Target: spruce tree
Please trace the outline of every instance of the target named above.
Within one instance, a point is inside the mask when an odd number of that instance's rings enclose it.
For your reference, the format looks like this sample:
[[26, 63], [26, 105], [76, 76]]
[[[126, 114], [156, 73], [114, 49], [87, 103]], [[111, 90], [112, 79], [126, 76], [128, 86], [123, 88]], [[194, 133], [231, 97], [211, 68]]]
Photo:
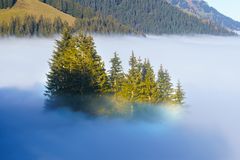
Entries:
[[[81, 107], [84, 99], [85, 103], [88, 99], [89, 101], [89, 96], [100, 96], [104, 94], [108, 91], [108, 80], [101, 57], [96, 52], [93, 40], [91, 37], [83, 34], [80, 34], [72, 37], [68, 29], [63, 33], [61, 41], [57, 41], [56, 49], [52, 58], [49, 64], [50, 66], [50, 71], [47, 75], [47, 89], [46, 94], [50, 100], [60, 99], [62, 104], [60, 105], [69, 105], [76, 108]], [[59, 104], [58, 100], [56, 103]]]
[[161, 65], [159, 70], [158, 73], [157, 85], [158, 91], [158, 103], [172, 103], [172, 94], [173, 90], [170, 76], [167, 70], [164, 70], [162, 65]]
[[23, 34], [28, 36], [32, 36], [36, 34], [37, 24], [36, 19], [35, 21], [35, 17], [31, 16], [25, 16], [24, 18], [23, 25], [24, 31], [23, 31], [24, 33]]
[[[121, 65], [121, 61], [116, 52], [110, 62], [112, 65], [108, 77], [105, 70], [103, 61], [96, 51], [93, 38], [90, 36], [80, 33], [78, 35], [72, 36], [69, 29], [65, 29], [63, 33], [61, 39], [56, 41], [56, 48], [49, 63], [50, 71], [47, 75], [47, 81], [45, 94], [48, 98], [49, 102], [54, 103], [53, 105], [57, 107], [66, 106], [73, 107], [78, 110], [94, 113], [96, 111], [96, 107], [93, 112], [87, 105], [89, 101], [90, 103], [93, 97], [103, 101], [105, 99], [100, 96], [105, 95], [109, 92], [113, 94], [115, 98], [123, 98], [132, 104], [137, 103], [152, 103], [150, 104], [160, 103], [183, 104], [184, 94], [181, 84], [178, 82], [176, 89], [173, 89], [170, 76], [167, 71], [161, 66], [158, 73], [158, 78], [156, 82], [154, 72], [149, 60], [145, 60], [142, 64], [140, 57], [138, 60], [132, 52], [129, 62], [130, 68], [127, 75], [125, 76]], [[133, 108], [133, 104], [130, 109], [132, 113]], [[103, 105], [107, 104], [105, 100]]]
[[174, 104], [180, 105], [184, 104], [184, 98], [185, 94], [182, 88], [180, 81], [178, 81], [174, 94], [173, 93], [173, 98]]
[[143, 65], [142, 68], [142, 80], [140, 90], [140, 94], [141, 96], [140, 101], [146, 103], [155, 103], [157, 102], [158, 94], [157, 89], [157, 85], [155, 79], [155, 75], [151, 65], [149, 61], [150, 60], [145, 60]]
[[64, 25], [60, 17], [58, 17], [54, 19], [53, 25], [54, 33], [61, 33], [61, 32], [64, 27]]
[[106, 72], [104, 63], [101, 58], [101, 56], [97, 54], [97, 53], [93, 39], [91, 36], [86, 36], [85, 40], [83, 42], [85, 43], [85, 47], [82, 48], [89, 54], [91, 61], [89, 62], [90, 64], [91, 73], [94, 80], [93, 79], [96, 89], [97, 87], [97, 93], [101, 95], [109, 92], [109, 82], [108, 77]]
[[123, 89], [121, 93], [122, 96], [130, 102], [138, 102], [140, 93], [140, 88], [142, 79], [141, 74], [141, 67], [140, 58], [138, 61], [134, 54], [133, 51], [129, 61], [130, 68], [126, 77], [126, 80], [123, 85]]
[[50, 72], [47, 75], [47, 84], [46, 89], [47, 87], [46, 95], [50, 98], [59, 97], [74, 94], [73, 90], [71, 90], [75, 88], [71, 88], [72, 82], [70, 82], [72, 73], [73, 71], [73, 63], [76, 62], [76, 57], [74, 57], [76, 52], [74, 45], [74, 42], [70, 33], [69, 30], [65, 30], [62, 36], [61, 40], [57, 41], [57, 45], [51, 60], [50, 60], [49, 64], [50, 68]]
[[115, 51], [114, 56], [110, 61], [111, 65], [111, 69], [109, 71], [109, 78], [111, 89], [111, 93], [115, 94], [114, 95], [118, 94], [118, 93], [122, 88], [122, 87], [124, 80], [124, 74], [123, 69], [121, 63], [122, 63], [117, 53]]

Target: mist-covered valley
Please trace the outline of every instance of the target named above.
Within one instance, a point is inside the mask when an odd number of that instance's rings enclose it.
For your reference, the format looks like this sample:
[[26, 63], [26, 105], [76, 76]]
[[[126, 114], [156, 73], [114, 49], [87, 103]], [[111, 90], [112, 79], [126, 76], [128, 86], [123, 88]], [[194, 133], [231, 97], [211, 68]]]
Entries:
[[156, 160], [160, 159], [173, 160], [201, 160], [240, 159], [239, 148], [240, 142], [239, 137], [240, 129], [238, 124], [240, 108], [239, 95], [240, 87], [239, 64], [240, 37], [189, 36], [152, 36], [142, 37], [120, 36], [104, 36], [94, 35], [97, 50], [105, 62], [106, 68], [109, 69], [109, 61], [115, 51], [120, 55], [125, 71], [128, 67], [128, 59], [132, 52], [143, 58], [149, 58], [156, 72], [161, 64], [168, 69], [174, 82], [180, 79], [186, 93], [185, 106], [180, 110], [166, 111], [166, 118], [162, 121], [129, 121], [124, 119], [90, 118], [79, 113], [62, 110], [55, 112], [45, 112], [44, 107], [44, 87], [48, 70], [48, 63], [55, 45], [55, 39], [37, 38], [26, 39], [10, 38], [0, 38], [0, 155], [1, 159], [83, 159], [87, 160], [100, 159], [123, 159]]

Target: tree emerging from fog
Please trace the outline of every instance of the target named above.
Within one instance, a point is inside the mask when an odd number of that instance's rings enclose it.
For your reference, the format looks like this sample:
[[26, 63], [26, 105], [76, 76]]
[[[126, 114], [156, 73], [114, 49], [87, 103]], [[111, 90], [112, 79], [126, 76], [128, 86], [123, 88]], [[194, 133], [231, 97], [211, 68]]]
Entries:
[[[161, 66], [156, 77], [150, 62], [147, 58], [143, 62], [141, 58], [137, 58], [133, 52], [129, 61], [130, 66], [128, 73], [124, 73], [121, 63], [122, 63], [117, 53], [114, 53], [114, 57], [110, 60], [111, 66], [110, 71], [106, 71], [102, 58], [99, 56], [95, 48], [94, 40], [91, 36], [80, 33], [77, 35], [71, 35], [69, 31], [65, 30], [62, 35], [62, 38], [56, 42], [56, 48], [49, 63], [50, 67], [50, 71], [47, 75], [47, 82], [45, 95], [48, 97], [49, 104], [55, 107], [69, 107], [73, 109], [87, 112], [96, 113], [96, 110], [104, 112], [111, 112], [117, 108], [111, 106], [117, 105], [119, 110], [126, 102], [130, 106], [141, 104], [158, 105], [156, 104], [171, 105], [182, 105], [184, 98], [184, 92], [180, 83], [174, 88], [168, 71]], [[92, 103], [95, 107], [94, 108], [89, 107]], [[106, 106], [101, 108], [102, 105]]]

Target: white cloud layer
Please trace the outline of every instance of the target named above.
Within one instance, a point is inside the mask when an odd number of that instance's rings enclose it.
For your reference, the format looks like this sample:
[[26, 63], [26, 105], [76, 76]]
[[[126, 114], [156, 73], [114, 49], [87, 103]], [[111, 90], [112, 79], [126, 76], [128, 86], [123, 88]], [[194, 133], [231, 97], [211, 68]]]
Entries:
[[[213, 160], [227, 159], [236, 160], [240, 158], [239, 148], [240, 142], [239, 138], [240, 128], [238, 124], [240, 108], [239, 94], [240, 88], [240, 78], [239, 74], [240, 66], [240, 37], [224, 37], [202, 36], [189, 37], [169, 36], [150, 36], [145, 38], [122, 36], [124, 37], [113, 37], [95, 36], [96, 46], [106, 63], [106, 67], [109, 68], [109, 59], [116, 50], [122, 59], [125, 70], [127, 71], [128, 59], [133, 49], [137, 56], [150, 59], [156, 71], [161, 63], [169, 70], [174, 82], [180, 79], [187, 94], [187, 105], [186, 112], [182, 119], [172, 124], [147, 123], [143, 122], [131, 123], [120, 120], [109, 120], [99, 119], [91, 120], [79, 117], [68, 112], [58, 113], [42, 113], [43, 99], [42, 93], [45, 75], [48, 70], [48, 61], [54, 48], [54, 39], [0, 39], [0, 145], [0, 157], [7, 159], [14, 159], [21, 157], [25, 159], [77, 159], [81, 156], [84, 160], [93, 159], [119, 159], [158, 160], [162, 157], [167, 160], [172, 159], [196, 160], [200, 159]], [[41, 86], [37, 88], [32, 86]]]

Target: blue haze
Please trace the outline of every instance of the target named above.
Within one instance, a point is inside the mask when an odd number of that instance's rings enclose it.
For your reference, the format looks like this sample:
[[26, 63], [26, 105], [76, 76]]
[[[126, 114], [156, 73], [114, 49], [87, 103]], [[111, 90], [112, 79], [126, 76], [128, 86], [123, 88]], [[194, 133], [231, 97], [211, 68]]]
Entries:
[[78, 113], [72, 113], [68, 111], [48, 112], [44, 111], [44, 99], [43, 95], [45, 78], [45, 74], [48, 70], [47, 62], [51, 55], [54, 45], [54, 39], [20, 39], [12, 38], [0, 39], [0, 159], [26, 159], [63, 160], [76, 159], [93, 160], [98, 159], [110, 160], [114, 159], [145, 160], [222, 160], [238, 160], [240, 156], [239, 150], [240, 142], [239, 138], [240, 130], [239, 122], [240, 104], [239, 98], [240, 86], [240, 78], [239, 74], [240, 66], [240, 37], [223, 37], [201, 36], [189, 37], [167, 36], [150, 36], [146, 38], [122, 36], [107, 37], [95, 35], [97, 49], [102, 56], [106, 63], [106, 67], [109, 68], [109, 60], [114, 50], [118, 52], [123, 61], [124, 69], [127, 70], [127, 61], [133, 49], [138, 56], [149, 58], [156, 71], [161, 63], [171, 74], [174, 82], [180, 79], [186, 92], [186, 106], [183, 110], [171, 114], [165, 122], [159, 121], [152, 122], [140, 121], [129, 121], [121, 119], [96, 118], [92, 119]]

